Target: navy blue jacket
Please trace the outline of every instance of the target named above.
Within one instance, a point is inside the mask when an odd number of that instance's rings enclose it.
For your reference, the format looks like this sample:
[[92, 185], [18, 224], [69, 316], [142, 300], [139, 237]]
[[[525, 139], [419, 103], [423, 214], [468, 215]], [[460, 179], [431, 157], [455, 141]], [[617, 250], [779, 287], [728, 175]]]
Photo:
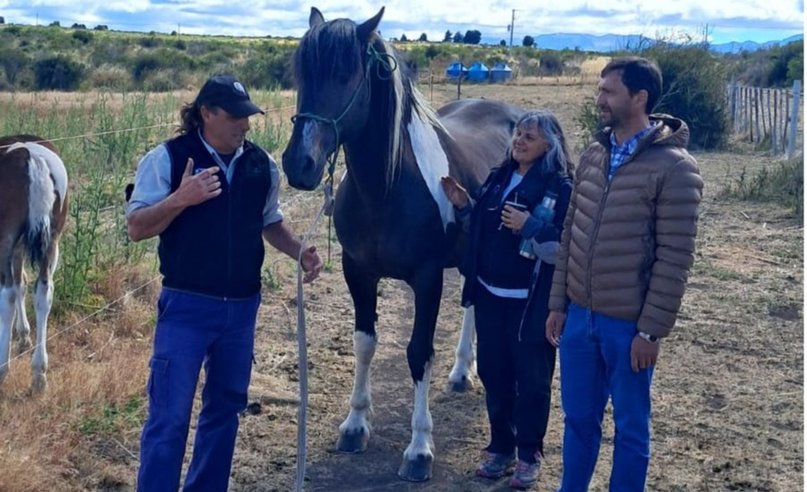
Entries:
[[[523, 339], [541, 341], [544, 337], [544, 326], [548, 313], [547, 303], [555, 265], [539, 260], [531, 260], [519, 255], [518, 248], [523, 236], [512, 232], [506, 228], [498, 228], [502, 206], [502, 193], [509, 183], [517, 167], [516, 162], [507, 162], [500, 167], [493, 169], [480, 191], [470, 216], [470, 245], [464, 270], [465, 276], [462, 298], [463, 306], [468, 307], [474, 304], [476, 289], [483, 288], [476, 279], [479, 275], [488, 283], [500, 288], [529, 288], [529, 296], [520, 331]], [[542, 200], [547, 191], [554, 191], [558, 196], [552, 223], [537, 227], [524, 228], [522, 233], [529, 232], [527, 238], [542, 243], [559, 242], [564, 220], [572, 190], [572, 180], [565, 174], [554, 173], [544, 174], [537, 163], [524, 176], [521, 183], [512, 189], [504, 201], [513, 201], [518, 193], [518, 202], [527, 204], [529, 210], [533, 210]]]

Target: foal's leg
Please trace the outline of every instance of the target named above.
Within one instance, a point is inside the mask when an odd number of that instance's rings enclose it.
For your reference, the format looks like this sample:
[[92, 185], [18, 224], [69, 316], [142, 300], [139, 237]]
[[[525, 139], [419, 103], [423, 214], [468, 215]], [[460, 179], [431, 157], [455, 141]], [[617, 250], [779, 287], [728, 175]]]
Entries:
[[17, 288], [14, 282], [14, 278], [12, 270], [13, 258], [12, 260], [13, 244], [14, 241], [4, 241], [0, 240], [0, 384], [4, 380], [8, 373], [10, 360], [10, 353], [11, 333], [14, 316]]
[[412, 419], [412, 437], [409, 445], [404, 452], [402, 463], [398, 473], [400, 478], [409, 481], [424, 481], [431, 478], [434, 446], [432, 436], [433, 423], [429, 409], [429, 391], [434, 354], [433, 340], [442, 291], [442, 267], [437, 265], [423, 267], [416, 273], [410, 284], [415, 293], [415, 321], [411, 339], [407, 347], [407, 358], [415, 389], [415, 398]]
[[59, 250], [57, 240], [53, 239], [50, 244], [47, 256], [41, 262], [34, 295], [34, 304], [36, 315], [37, 332], [36, 336], [37, 340], [32, 359], [32, 389], [34, 393], [41, 393], [46, 389], [47, 385], [46, 370], [47, 372], [48, 359], [46, 347], [47, 335], [47, 322], [53, 299], [53, 273], [58, 262]]
[[475, 324], [474, 312], [473, 308], [463, 308], [463, 318], [461, 331], [455, 354], [455, 363], [449, 375], [449, 387], [452, 391], [459, 392], [463, 392], [474, 387], [473, 376], [475, 372], [475, 355], [474, 346]]
[[355, 328], [353, 342], [355, 361], [354, 383], [350, 403], [350, 411], [347, 417], [339, 427], [340, 433], [336, 448], [341, 452], [359, 453], [366, 449], [370, 434], [369, 415], [371, 411], [370, 367], [377, 343], [375, 327], [376, 320], [377, 288], [379, 278], [369, 273], [358, 265], [347, 254], [343, 254], [343, 271], [353, 300], [355, 313]]
[[14, 283], [17, 287], [15, 313], [13, 317], [14, 321], [13, 323], [18, 340], [18, 351], [21, 353], [29, 349], [31, 345], [30, 334], [30, 326], [25, 309], [26, 287], [26, 276], [23, 267], [23, 248], [18, 247], [15, 253], [13, 261], [13, 267]]

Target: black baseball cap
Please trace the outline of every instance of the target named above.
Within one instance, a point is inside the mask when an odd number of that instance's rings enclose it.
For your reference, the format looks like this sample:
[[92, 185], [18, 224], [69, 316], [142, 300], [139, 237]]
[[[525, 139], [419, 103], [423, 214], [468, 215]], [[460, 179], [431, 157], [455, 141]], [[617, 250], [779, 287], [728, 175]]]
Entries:
[[246, 89], [242, 83], [235, 78], [229, 75], [216, 75], [207, 80], [201, 89], [196, 99], [196, 103], [210, 107], [218, 107], [224, 110], [231, 115], [238, 118], [247, 117], [257, 113], [266, 114], [261, 109], [252, 102]]

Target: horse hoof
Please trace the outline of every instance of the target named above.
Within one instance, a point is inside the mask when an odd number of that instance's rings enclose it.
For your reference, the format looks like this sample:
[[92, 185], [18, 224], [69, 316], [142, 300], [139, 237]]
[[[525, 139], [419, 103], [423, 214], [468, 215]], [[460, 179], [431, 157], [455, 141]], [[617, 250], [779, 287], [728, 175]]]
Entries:
[[453, 392], [459, 393], [463, 393], [473, 388], [473, 384], [470, 379], [466, 378], [462, 378], [461, 380], [457, 381], [449, 381], [449, 389]]
[[419, 455], [413, 460], [403, 459], [401, 466], [398, 472], [398, 476], [405, 481], [416, 482], [421, 482], [429, 480], [432, 475], [433, 456]]
[[32, 394], [36, 395], [44, 393], [47, 388], [47, 377], [43, 374], [41, 375], [37, 375], [33, 377], [32, 382], [31, 388]]
[[365, 451], [367, 447], [369, 439], [369, 433], [363, 429], [359, 429], [355, 431], [347, 431], [340, 433], [340, 434], [337, 444], [338, 451], [348, 453], [360, 453]]

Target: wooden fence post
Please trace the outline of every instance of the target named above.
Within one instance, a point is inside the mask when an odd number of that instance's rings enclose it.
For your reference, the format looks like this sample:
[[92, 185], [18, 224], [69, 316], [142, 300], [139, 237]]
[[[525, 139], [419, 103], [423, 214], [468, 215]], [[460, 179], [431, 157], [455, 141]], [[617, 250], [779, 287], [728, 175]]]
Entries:
[[801, 88], [801, 80], [795, 80], [793, 86], [793, 103], [792, 105], [793, 109], [790, 120], [790, 132], [788, 140], [787, 157], [792, 158], [794, 154], [797, 133], [799, 110], [800, 105], [799, 104]]

